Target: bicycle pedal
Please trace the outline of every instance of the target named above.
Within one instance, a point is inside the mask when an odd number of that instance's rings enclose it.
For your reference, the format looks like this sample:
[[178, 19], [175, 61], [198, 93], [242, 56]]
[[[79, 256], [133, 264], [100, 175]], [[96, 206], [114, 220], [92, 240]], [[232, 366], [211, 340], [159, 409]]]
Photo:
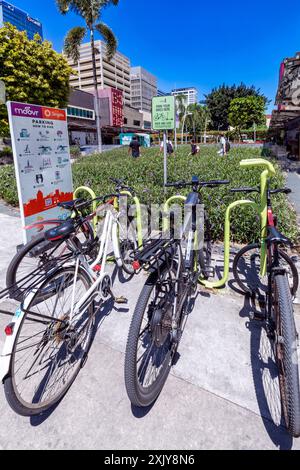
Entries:
[[264, 322], [266, 319], [265, 315], [257, 311], [252, 311], [249, 316], [251, 321]]
[[128, 299], [122, 296], [120, 297], [118, 297], [114, 299], [116, 304], [128, 304]]

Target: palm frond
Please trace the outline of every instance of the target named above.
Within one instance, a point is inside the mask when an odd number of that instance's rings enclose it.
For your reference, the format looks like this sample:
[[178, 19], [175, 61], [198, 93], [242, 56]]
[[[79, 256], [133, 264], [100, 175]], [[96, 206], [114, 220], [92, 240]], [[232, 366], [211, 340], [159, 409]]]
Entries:
[[64, 51], [67, 56], [67, 57], [71, 58], [75, 61], [73, 62], [78, 62], [80, 58], [80, 54], [79, 49], [82, 42], [84, 38], [86, 33], [86, 29], [83, 27], [76, 27], [71, 30], [68, 33], [65, 39], [64, 44]]
[[71, 0], [56, 0], [56, 3], [58, 8], [60, 12], [60, 13], [65, 14], [69, 11], [69, 7], [70, 7]]
[[113, 32], [107, 25], [103, 23], [98, 23], [95, 27], [97, 31], [101, 34], [103, 38], [106, 43], [107, 49], [107, 59], [110, 63], [111, 60], [114, 56], [116, 52], [118, 46], [118, 42]]

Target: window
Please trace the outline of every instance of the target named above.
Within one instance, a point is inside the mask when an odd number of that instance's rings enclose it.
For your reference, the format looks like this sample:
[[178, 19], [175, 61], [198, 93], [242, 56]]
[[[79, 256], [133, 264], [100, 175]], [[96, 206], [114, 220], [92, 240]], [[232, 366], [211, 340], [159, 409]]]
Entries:
[[133, 123], [134, 126], [136, 126], [140, 127], [140, 123], [141, 125], [140, 121], [136, 120], [134, 120]]
[[124, 118], [124, 124], [128, 124], [128, 119], [126, 118]]

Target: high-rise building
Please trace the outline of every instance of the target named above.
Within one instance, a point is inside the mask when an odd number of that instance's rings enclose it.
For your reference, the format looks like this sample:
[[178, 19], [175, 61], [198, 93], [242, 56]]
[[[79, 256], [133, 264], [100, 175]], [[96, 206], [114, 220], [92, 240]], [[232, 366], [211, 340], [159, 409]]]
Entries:
[[32, 40], [37, 32], [43, 40], [43, 32], [42, 25], [40, 21], [32, 17], [26, 12], [3, 0], [0, 0], [0, 27], [2, 27], [5, 22], [11, 23], [14, 26], [21, 31], [26, 31], [28, 38]]
[[140, 67], [131, 67], [131, 106], [136, 109], [147, 112], [151, 112], [152, 108], [152, 98], [157, 95], [157, 78], [143, 68], [139, 66]]
[[[125, 104], [131, 106], [130, 73], [130, 60], [121, 53], [117, 52], [110, 63], [107, 59], [106, 45], [103, 41], [99, 40], [95, 41], [96, 57], [96, 64], [97, 82], [99, 89], [114, 88], [123, 92], [124, 100]], [[69, 65], [73, 68], [76, 73], [70, 77], [70, 85], [74, 88], [86, 91], [94, 91], [93, 64], [92, 62], [91, 43], [85, 43], [80, 46], [80, 58], [78, 63], [75, 63], [72, 59], [68, 59]]]
[[155, 96], [161, 97], [170, 95], [168, 94], [170, 93], [162, 92], [164, 91], [158, 89], [157, 91], [157, 95]]
[[172, 95], [175, 96], [182, 95], [186, 96], [186, 101], [187, 105], [196, 104], [198, 101], [198, 92], [196, 88], [192, 87], [188, 88], [184, 88], [176, 89], [172, 90]]

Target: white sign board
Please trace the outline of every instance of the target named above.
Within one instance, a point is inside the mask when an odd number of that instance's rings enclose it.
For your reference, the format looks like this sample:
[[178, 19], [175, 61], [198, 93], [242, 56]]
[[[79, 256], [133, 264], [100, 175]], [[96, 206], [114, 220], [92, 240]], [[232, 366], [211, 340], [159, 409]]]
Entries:
[[71, 214], [66, 211], [57, 207], [57, 203], [71, 201], [73, 197], [73, 187], [66, 110], [50, 108], [28, 104], [12, 102], [7, 103], [12, 141], [15, 167], [22, 221], [24, 229], [24, 244], [37, 234], [37, 228], [25, 228], [43, 220], [56, 219], [63, 220]]

